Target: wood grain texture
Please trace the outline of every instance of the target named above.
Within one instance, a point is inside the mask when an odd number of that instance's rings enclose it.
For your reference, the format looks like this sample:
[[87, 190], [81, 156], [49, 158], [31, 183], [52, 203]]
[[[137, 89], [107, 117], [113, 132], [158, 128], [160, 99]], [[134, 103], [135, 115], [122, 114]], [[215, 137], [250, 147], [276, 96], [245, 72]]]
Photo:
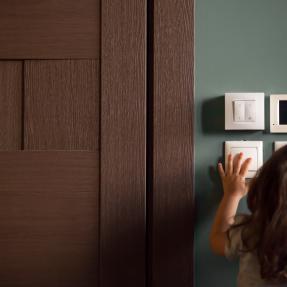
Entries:
[[99, 58], [100, 44], [100, 0], [40, 0], [28, 0], [24, 1], [18, 0], [0, 0], [0, 58], [5, 59], [50, 59], [73, 58]]
[[22, 122], [22, 61], [0, 61], [0, 150], [21, 150]]
[[66, 150], [97, 150], [99, 138], [99, 100], [100, 96], [99, 91], [100, 80], [99, 71], [99, 62], [96, 60], [34, 60], [25, 62], [24, 70], [25, 86], [24, 147], [27, 150], [53, 150], [57, 149]]
[[101, 101], [101, 245], [101, 287], [108, 287], [113, 286], [140, 287], [145, 286], [145, 201], [146, 177], [145, 173], [146, 107], [146, 0], [108, 0], [102, 2], [102, 45], [101, 84], [102, 88]]
[[194, 35], [193, 1], [187, 0], [180, 1], [164, 0], [154, 0], [154, 97], [153, 104], [154, 116], [153, 123], [154, 127], [153, 154], [153, 173], [152, 212], [151, 233], [152, 258], [148, 266], [152, 266], [150, 286], [159, 287], [177, 286], [182, 287], [193, 286], [193, 145], [193, 74], [194, 66], [193, 57]]
[[97, 286], [98, 273], [99, 213], [99, 166], [98, 153], [86, 152], [20, 152], [0, 152], [0, 252], [1, 256], [0, 265], [0, 286], [11, 287], [35, 286], [48, 287], [54, 286], [61, 287], [92, 287]]

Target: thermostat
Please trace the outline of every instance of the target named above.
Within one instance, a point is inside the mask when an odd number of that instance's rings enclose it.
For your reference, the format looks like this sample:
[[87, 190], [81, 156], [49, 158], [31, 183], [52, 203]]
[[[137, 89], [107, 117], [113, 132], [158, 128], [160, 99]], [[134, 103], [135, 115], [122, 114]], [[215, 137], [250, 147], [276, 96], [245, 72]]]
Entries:
[[270, 131], [273, 133], [287, 133], [287, 94], [282, 94], [278, 95], [270, 95]]

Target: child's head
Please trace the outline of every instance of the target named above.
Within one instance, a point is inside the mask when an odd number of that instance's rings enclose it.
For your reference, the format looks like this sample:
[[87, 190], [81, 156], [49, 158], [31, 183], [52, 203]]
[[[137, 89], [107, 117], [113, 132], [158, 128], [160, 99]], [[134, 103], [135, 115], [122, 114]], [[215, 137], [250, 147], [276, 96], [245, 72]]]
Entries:
[[286, 282], [287, 276], [287, 145], [277, 151], [272, 156], [262, 167], [256, 176], [251, 182], [247, 200], [248, 206], [251, 212], [251, 216], [245, 221], [242, 234], [242, 238], [245, 248], [250, 251], [257, 251], [261, 268], [261, 274], [264, 279], [276, 282]]
[[280, 219], [282, 219], [281, 216], [287, 215], [287, 146], [280, 149], [272, 155], [270, 159], [264, 164], [250, 184], [250, 188], [247, 199], [249, 209], [255, 216], [268, 221], [274, 219], [274, 215], [280, 215]]

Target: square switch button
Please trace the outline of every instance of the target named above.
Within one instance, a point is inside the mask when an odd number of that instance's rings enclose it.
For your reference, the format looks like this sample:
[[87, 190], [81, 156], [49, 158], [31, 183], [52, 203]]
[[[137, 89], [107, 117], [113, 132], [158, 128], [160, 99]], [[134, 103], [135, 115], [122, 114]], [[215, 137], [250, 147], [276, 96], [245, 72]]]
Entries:
[[262, 141], [229, 141], [225, 142], [225, 165], [227, 165], [227, 161], [228, 155], [230, 153], [234, 156], [242, 152], [243, 154], [243, 160], [247, 158], [252, 158], [252, 161], [250, 166], [246, 177], [248, 178], [252, 178], [256, 173], [258, 169], [262, 166], [263, 162], [263, 147], [262, 149], [263, 144]]
[[252, 159], [249, 170], [251, 171], [255, 171], [256, 172], [258, 168], [258, 149], [254, 147], [233, 147], [235, 148], [231, 148], [231, 153], [233, 157], [241, 152], [243, 153], [243, 161], [248, 158], [252, 158]]

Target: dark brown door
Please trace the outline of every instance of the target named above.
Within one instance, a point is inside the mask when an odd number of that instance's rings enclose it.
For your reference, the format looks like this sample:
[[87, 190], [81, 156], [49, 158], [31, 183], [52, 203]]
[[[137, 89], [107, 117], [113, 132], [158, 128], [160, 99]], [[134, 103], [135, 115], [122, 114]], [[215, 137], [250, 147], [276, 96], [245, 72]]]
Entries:
[[86, 1], [85, 6], [76, 1], [30, 1], [0, 1], [0, 59], [0, 119], [1, 123], [0, 184], [0, 251], [1, 255], [0, 278], [0, 286], [90, 286], [98, 280], [99, 250], [99, 147], [100, 75], [100, 18], [99, 1]]
[[193, 1], [148, 0], [1, 0], [0, 5], [0, 287], [89, 287], [93, 286], [106, 287], [120, 286], [131, 287], [192, 286], [192, 267], [193, 201], [192, 197], [193, 129]]
[[9, 287], [27, 286], [31, 287], [116, 286], [144, 286], [145, 278], [145, 107], [146, 92], [145, 41], [146, 6], [143, 0], [132, 1], [66, 0], [5, 0], [0, 3], [0, 256], [0, 286]]

